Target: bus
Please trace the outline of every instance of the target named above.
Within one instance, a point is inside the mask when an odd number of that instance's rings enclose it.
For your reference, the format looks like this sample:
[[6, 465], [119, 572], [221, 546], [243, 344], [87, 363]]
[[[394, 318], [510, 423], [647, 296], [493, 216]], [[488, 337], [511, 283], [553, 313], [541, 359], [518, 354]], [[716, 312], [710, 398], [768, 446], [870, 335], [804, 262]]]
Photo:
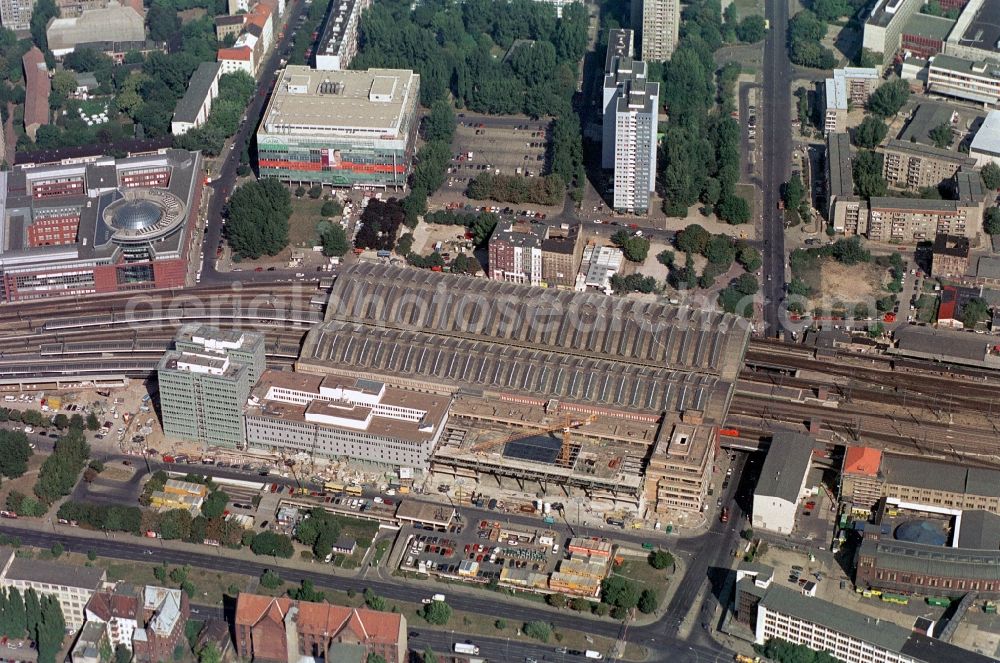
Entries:
[[362, 496], [362, 490], [361, 486], [355, 485], [349, 485], [345, 487], [345, 491], [348, 495], [357, 496]]
[[334, 482], [326, 482], [324, 485], [324, 490], [329, 493], [339, 494], [344, 492], [345, 486], [342, 484]]

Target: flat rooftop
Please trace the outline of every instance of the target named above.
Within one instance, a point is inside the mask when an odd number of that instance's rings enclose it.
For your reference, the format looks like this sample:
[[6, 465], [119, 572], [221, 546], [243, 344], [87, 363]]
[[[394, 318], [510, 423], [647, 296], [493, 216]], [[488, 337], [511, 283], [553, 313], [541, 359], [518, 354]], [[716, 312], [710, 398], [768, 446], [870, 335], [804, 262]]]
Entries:
[[280, 72], [269, 104], [264, 114], [261, 130], [268, 133], [307, 133], [352, 135], [360, 130], [364, 134], [388, 135], [394, 138], [399, 137], [407, 123], [405, 115], [412, 106], [419, 87], [419, 75], [409, 70], [387, 69], [370, 69], [366, 71], [328, 70], [314, 70], [305, 66], [292, 65]]
[[329, 13], [323, 33], [319, 41], [319, 48], [316, 55], [334, 55], [338, 54], [348, 27], [351, 23], [350, 17], [358, 8], [358, 0], [331, 0]]
[[1000, 111], [990, 111], [971, 142], [971, 151], [1000, 157]]
[[[306, 422], [306, 413], [334, 416], [346, 419], [363, 420], [368, 418], [369, 413], [373, 413], [369, 425], [363, 431], [368, 434], [421, 445], [432, 439], [446, 417], [451, 399], [445, 395], [387, 386], [379, 405], [425, 411], [423, 422], [431, 424], [429, 428], [422, 429], [420, 422], [385, 417], [378, 414], [376, 408], [344, 402], [333, 402], [318, 398], [321, 386], [330, 387], [330, 383], [324, 381], [324, 376], [286, 371], [267, 370], [251, 393], [251, 403], [247, 409], [247, 416], [265, 416], [302, 422]], [[317, 394], [317, 398], [303, 404], [272, 400], [266, 397], [271, 387]], [[340, 378], [344, 386], [355, 389], [355, 380]], [[340, 428], [333, 424], [318, 422], [309, 422], [324, 428]]]
[[953, 19], [924, 14], [917, 12], [909, 18], [903, 28], [903, 33], [942, 41], [946, 39], [956, 23]]
[[828, 156], [828, 187], [830, 196], [840, 198], [847, 196], [853, 196], [853, 181], [850, 146], [850, 137], [848, 133], [830, 133], [827, 138]]
[[910, 143], [915, 142], [933, 147], [934, 143], [930, 136], [931, 131], [942, 124], [952, 125], [951, 121], [956, 112], [955, 107], [945, 104], [930, 102], [923, 102], [918, 107], [902, 132], [899, 136], [899, 140]]
[[992, 0], [984, 0], [977, 12], [960, 39], [960, 44], [974, 46], [981, 49], [991, 51], [997, 51], [998, 42], [1000, 42], [1000, 4]]

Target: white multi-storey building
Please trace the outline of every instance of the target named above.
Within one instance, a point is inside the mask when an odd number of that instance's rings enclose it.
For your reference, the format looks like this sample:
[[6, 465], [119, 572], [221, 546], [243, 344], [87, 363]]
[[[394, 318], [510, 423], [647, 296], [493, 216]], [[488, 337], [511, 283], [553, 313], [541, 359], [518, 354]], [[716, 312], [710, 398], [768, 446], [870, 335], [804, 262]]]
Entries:
[[61, 562], [34, 560], [16, 556], [11, 548], [0, 548], [0, 587], [7, 589], [17, 589], [22, 595], [32, 588], [39, 596], [54, 596], [59, 602], [67, 628], [75, 630], [81, 628], [85, 620], [85, 607], [93, 594], [100, 588], [105, 579], [105, 570], [95, 567], [80, 567]]
[[648, 81], [646, 63], [632, 58], [633, 40], [632, 30], [610, 30], [603, 89], [603, 108], [602, 167], [614, 169], [614, 194], [613, 207], [619, 211], [629, 213], [643, 213], [648, 212], [650, 193], [655, 189], [658, 111], [659, 107], [659, 84]]
[[644, 61], [666, 61], [670, 59], [678, 43], [681, 12], [679, 0], [633, 0], [641, 3], [642, 20], [641, 45], [641, 56]]

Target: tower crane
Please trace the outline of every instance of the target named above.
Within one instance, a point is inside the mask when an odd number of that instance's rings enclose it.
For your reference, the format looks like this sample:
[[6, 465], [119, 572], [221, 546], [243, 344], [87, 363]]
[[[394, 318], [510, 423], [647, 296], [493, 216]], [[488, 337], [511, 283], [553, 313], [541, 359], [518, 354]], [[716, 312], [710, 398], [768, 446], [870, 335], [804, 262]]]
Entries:
[[[564, 465], [569, 463], [571, 449], [572, 431], [593, 422], [597, 419], [597, 414], [592, 414], [580, 419], [567, 416], [554, 423], [547, 425], [542, 424], [530, 432], [534, 434], [542, 435], [561, 430], [563, 434], [559, 462]], [[491, 450], [525, 436], [525, 431], [519, 431], [498, 439], [482, 442], [472, 447], [471, 451], [481, 455]]]

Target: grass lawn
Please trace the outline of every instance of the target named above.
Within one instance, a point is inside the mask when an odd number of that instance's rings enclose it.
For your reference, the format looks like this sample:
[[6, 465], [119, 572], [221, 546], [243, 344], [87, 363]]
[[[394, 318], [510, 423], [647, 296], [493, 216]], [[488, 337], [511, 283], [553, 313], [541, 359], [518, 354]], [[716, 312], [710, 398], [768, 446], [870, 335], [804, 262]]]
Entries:
[[316, 229], [317, 223], [321, 220], [320, 211], [324, 202], [322, 199], [313, 199], [306, 196], [295, 198], [293, 194], [291, 201], [293, 212], [289, 220], [289, 245], [296, 248], [311, 247], [317, 244], [318, 240]]
[[917, 321], [929, 323], [933, 322], [936, 318], [938, 298], [935, 295], [921, 294], [917, 301]]
[[666, 588], [672, 580], [672, 571], [670, 567], [660, 570], [654, 569], [645, 558], [628, 558], [619, 566], [613, 569], [612, 573], [622, 576], [636, 583], [640, 589], [654, 589], [657, 593], [658, 607], [662, 606], [667, 595]]
[[389, 539], [382, 539], [376, 544], [372, 562], [376, 565], [380, 562], [391, 545], [392, 541]]
[[737, 10], [739, 18], [754, 14], [763, 14], [763, 7], [759, 0], [734, 0]]
[[340, 527], [341, 531], [341, 536], [358, 540], [366, 539], [370, 542], [374, 539], [378, 531], [378, 523], [371, 521], [357, 519], [347, 516], [333, 515], [334, 519]]

